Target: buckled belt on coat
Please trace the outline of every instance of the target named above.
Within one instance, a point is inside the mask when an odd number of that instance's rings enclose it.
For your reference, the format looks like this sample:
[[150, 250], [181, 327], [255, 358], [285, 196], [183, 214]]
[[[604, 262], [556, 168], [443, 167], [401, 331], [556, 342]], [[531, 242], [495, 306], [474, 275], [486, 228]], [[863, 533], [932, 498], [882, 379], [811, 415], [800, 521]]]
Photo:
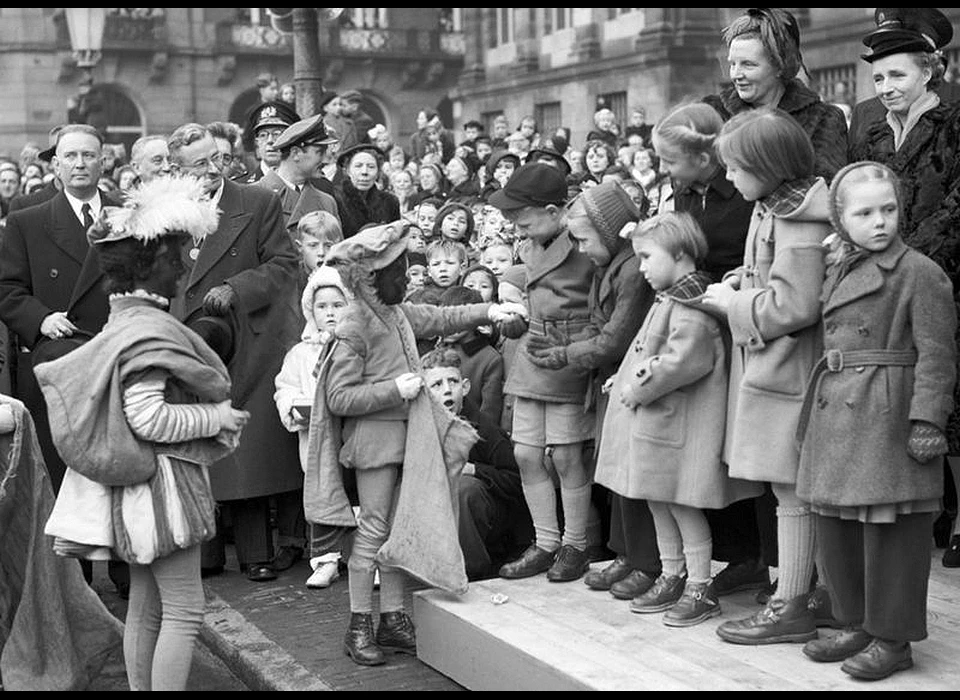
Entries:
[[589, 319], [584, 318], [576, 319], [537, 319], [531, 318], [528, 322], [528, 330], [536, 335], [547, 335], [547, 328], [553, 328], [565, 333], [567, 337], [582, 330], [590, 323]]
[[857, 350], [844, 352], [838, 349], [829, 349], [816, 364], [809, 379], [796, 434], [798, 445], [804, 439], [815, 398], [815, 394], [821, 375], [827, 372], [839, 373], [845, 370], [868, 366], [912, 366], [916, 364], [918, 357], [916, 350]]

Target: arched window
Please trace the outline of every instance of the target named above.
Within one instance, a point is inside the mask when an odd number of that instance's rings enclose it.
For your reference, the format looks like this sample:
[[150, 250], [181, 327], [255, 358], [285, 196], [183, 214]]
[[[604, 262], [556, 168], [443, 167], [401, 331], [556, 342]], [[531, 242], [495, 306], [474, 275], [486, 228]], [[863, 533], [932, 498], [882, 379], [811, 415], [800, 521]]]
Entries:
[[107, 144], [123, 144], [128, 158], [133, 144], [137, 139], [146, 133], [139, 109], [123, 88], [109, 84], [94, 84], [86, 96], [87, 106], [83, 121], [99, 129], [104, 136]]

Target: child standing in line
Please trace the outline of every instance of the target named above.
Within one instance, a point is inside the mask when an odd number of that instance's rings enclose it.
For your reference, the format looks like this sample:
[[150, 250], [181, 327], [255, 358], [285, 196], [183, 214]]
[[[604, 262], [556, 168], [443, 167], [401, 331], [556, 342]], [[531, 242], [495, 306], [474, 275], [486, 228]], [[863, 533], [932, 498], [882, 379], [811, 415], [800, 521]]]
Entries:
[[814, 569], [814, 530], [809, 504], [796, 495], [796, 482], [799, 459], [795, 438], [807, 379], [819, 354], [820, 295], [825, 269], [823, 241], [830, 232], [827, 208], [827, 187], [823, 179], [814, 176], [814, 148], [802, 127], [783, 110], [750, 110], [737, 115], [724, 125], [717, 143], [728, 177], [746, 200], [756, 202], [742, 266], [708, 287], [703, 297], [704, 308], [726, 316], [733, 341], [725, 455], [732, 477], [770, 483], [776, 500], [779, 559], [777, 590], [761, 611], [745, 619], [722, 623], [716, 633], [727, 642], [750, 645], [809, 641], [817, 636], [815, 614], [808, 607], [808, 593]]
[[[566, 220], [570, 235], [593, 265], [588, 300], [590, 323], [582, 330], [568, 339], [531, 336], [527, 343], [534, 365], [553, 370], [568, 366], [587, 379], [586, 404], [596, 416], [595, 432], [599, 441], [607, 403], [601, 389], [608, 378], [614, 374], [654, 300], [654, 292], [643, 278], [631, 245], [619, 234], [626, 227], [633, 228], [641, 217], [641, 212], [627, 192], [617, 182], [604, 182], [584, 191], [568, 206]], [[646, 503], [639, 499], [626, 499], [615, 495], [611, 503], [608, 490], [594, 489], [591, 502], [598, 507], [601, 523], [609, 508], [609, 533], [601, 525], [596, 534], [616, 555], [611, 564], [587, 574], [585, 584], [592, 589], [608, 591], [616, 597], [629, 600], [645, 592], [659, 576], [661, 569], [654, 528]]]
[[[437, 305], [439, 301], [439, 296], [446, 289], [460, 283], [463, 274], [468, 266], [468, 253], [465, 245], [447, 238], [441, 237], [433, 240], [428, 246], [425, 254], [427, 263], [427, 277], [422, 288], [410, 296], [411, 303], [423, 303]], [[426, 352], [429, 348], [422, 350]]]
[[[309, 420], [317, 384], [315, 371], [321, 355], [333, 336], [333, 332], [348, 303], [349, 295], [335, 269], [321, 264], [310, 277], [302, 295], [301, 304], [305, 325], [301, 340], [288, 351], [275, 381], [276, 391], [274, 396], [281, 422], [287, 430], [298, 434], [301, 467], [306, 473]], [[338, 578], [344, 540], [352, 529], [307, 522], [308, 535], [307, 540], [309, 561], [312, 571], [306, 583], [307, 588], [325, 588]]]
[[[672, 211], [691, 213], [707, 239], [708, 253], [702, 269], [716, 282], [742, 264], [746, 238], [755, 203], [746, 200], [727, 178], [727, 172], [716, 153], [716, 140], [725, 122], [717, 111], [703, 102], [680, 105], [658, 122], [651, 135], [660, 161], [673, 183]], [[714, 577], [714, 590], [720, 597], [741, 590], [760, 589], [762, 594], [770, 585], [768, 566], [777, 565], [776, 522], [772, 494], [766, 493], [761, 497], [734, 503], [724, 509], [707, 511], [713, 533], [714, 559], [729, 564]]]
[[658, 295], [618, 370], [603, 388], [612, 396], [603, 429], [595, 481], [630, 499], [646, 499], [653, 519], [663, 571], [652, 586], [632, 599], [630, 610], [636, 613], [664, 612], [663, 624], [678, 627], [693, 626], [721, 613], [711, 578], [712, 535], [702, 508], [720, 508], [759, 489], [750, 483], [729, 479], [722, 458], [728, 382], [727, 355], [720, 323], [697, 304], [712, 278], [700, 268], [706, 258], [707, 242], [691, 214], [666, 213], [640, 223], [630, 237], [641, 272]]
[[483, 265], [491, 270], [496, 276], [499, 279], [508, 268], [515, 264], [514, 248], [513, 245], [499, 238], [494, 238], [485, 245], [481, 250], [479, 262]]
[[927, 593], [931, 559], [931, 524], [939, 510], [944, 478], [939, 459], [949, 450], [944, 428], [952, 409], [957, 355], [954, 339], [956, 324], [952, 284], [938, 264], [903, 243], [899, 233], [900, 187], [890, 168], [874, 162], [856, 162], [840, 170], [831, 183], [829, 201], [832, 227], [823, 296], [824, 352], [809, 382], [798, 436], [802, 444], [796, 494], [811, 503], [817, 530], [820, 572], [830, 592], [834, 613], [847, 627], [836, 636], [807, 642], [803, 652], [816, 662], [843, 661], [842, 671], [857, 678], [875, 681], [912, 666], [911, 642], [927, 638]]
[[[523, 483], [524, 494], [534, 523], [536, 539], [520, 558], [502, 566], [499, 574], [506, 578], [524, 578], [546, 572], [549, 582], [577, 581], [588, 571], [587, 522], [591, 503], [592, 479], [584, 458], [584, 443], [594, 438], [594, 415], [584, 406], [587, 387], [587, 373], [567, 364], [551, 369], [536, 365], [527, 347], [516, 353], [514, 365], [506, 381], [505, 392], [514, 396], [512, 440]], [[517, 234], [528, 239], [526, 286], [530, 316], [528, 337], [546, 337], [549, 331], [567, 340], [591, 324], [588, 297], [594, 268], [589, 258], [579, 251], [566, 226], [567, 183], [561, 171], [549, 164], [536, 162], [522, 166], [489, 200], [514, 222]], [[554, 481], [549, 468], [551, 462], [559, 478], [565, 529], [561, 534]]]

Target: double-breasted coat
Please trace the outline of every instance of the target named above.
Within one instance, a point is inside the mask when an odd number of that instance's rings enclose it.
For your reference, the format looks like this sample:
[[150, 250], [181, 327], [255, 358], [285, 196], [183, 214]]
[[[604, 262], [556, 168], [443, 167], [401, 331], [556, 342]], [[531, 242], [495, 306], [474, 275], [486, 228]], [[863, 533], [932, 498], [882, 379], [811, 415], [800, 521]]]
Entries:
[[[943, 472], [938, 459], [921, 465], [906, 452], [912, 421], [925, 421], [944, 429], [953, 405], [957, 353], [954, 335], [957, 323], [950, 280], [937, 264], [898, 240], [883, 251], [869, 255], [838, 281], [837, 268], [831, 265], [824, 287], [823, 322], [825, 353], [834, 353], [831, 371], [816, 374], [808, 398], [810, 412], [802, 447], [796, 493], [806, 501], [831, 506], [853, 506], [901, 503], [930, 500], [936, 503], [943, 493]], [[841, 355], [864, 350], [879, 351], [878, 358], [900, 351], [916, 351], [916, 364], [887, 365], [840, 361]]]
[[[547, 246], [531, 241], [524, 255], [527, 270], [526, 283], [527, 301], [530, 318], [528, 334], [546, 335], [547, 328], [551, 327], [569, 339], [584, 330], [590, 323], [588, 296], [594, 273], [594, 266], [588, 257], [579, 251], [575, 241], [564, 227]], [[571, 364], [558, 369], [542, 368], [533, 363], [526, 351], [526, 339], [522, 339], [522, 346], [515, 356], [514, 363], [505, 383], [504, 393], [534, 400], [555, 403], [583, 403], [586, 394], [589, 372]]]
[[173, 314], [187, 323], [203, 315], [203, 299], [209, 290], [226, 282], [236, 294], [231, 320], [235, 331], [234, 354], [227, 366], [233, 383], [232, 395], [235, 405], [252, 413], [236, 451], [210, 468], [214, 497], [219, 501], [252, 498], [296, 490], [302, 486], [297, 439], [281, 425], [273, 397], [275, 379], [287, 351], [297, 342], [303, 324], [297, 296], [298, 255], [285, 229], [279, 196], [260, 187], [240, 184], [225, 180], [219, 204], [221, 214], [217, 230], [205, 239], [194, 262], [185, 249], [185, 262], [190, 271], [171, 307]]
[[[50, 437], [45, 403], [33, 372], [34, 360], [39, 357], [53, 360], [75, 346], [75, 339], [51, 340], [40, 334], [42, 320], [52, 312], [66, 311], [70, 320], [87, 336], [99, 333], [108, 318], [109, 305], [96, 257], [91, 251], [82, 225], [64, 192], [60, 191], [53, 197], [38, 205], [10, 213], [0, 249], [0, 318], [16, 336], [16, 394], [26, 405], [37, 424], [39, 440], [55, 489], [59, 487], [65, 467]], [[118, 206], [120, 202], [101, 192], [101, 206]]]
[[[726, 465], [722, 461], [728, 380], [726, 344], [720, 324], [714, 317], [677, 299], [662, 293], [657, 296], [614, 377], [601, 435], [594, 481], [627, 498], [681, 504], [699, 508], [722, 508], [737, 500], [761, 494], [760, 484], [728, 478]], [[621, 391], [630, 395], [639, 404], [632, 409], [620, 402]]]
[[732, 341], [725, 461], [729, 464], [731, 477], [767, 482], [795, 484], [799, 454], [795, 438], [807, 380], [820, 354], [820, 297], [825, 271], [824, 239], [829, 233], [826, 183], [818, 177], [797, 207], [770, 207], [758, 201], [748, 233], [743, 265], [727, 275], [739, 278], [739, 291], [733, 295], [727, 315]]

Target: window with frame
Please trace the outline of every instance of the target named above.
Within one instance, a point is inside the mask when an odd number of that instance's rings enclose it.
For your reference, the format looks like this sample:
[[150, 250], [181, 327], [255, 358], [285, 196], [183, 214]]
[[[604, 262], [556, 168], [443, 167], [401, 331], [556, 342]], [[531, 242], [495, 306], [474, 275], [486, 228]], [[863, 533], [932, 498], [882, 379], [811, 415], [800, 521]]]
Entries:
[[496, 46], [512, 43], [514, 39], [514, 8], [495, 8], [495, 16], [496, 22], [495, 31], [493, 37], [493, 45]]
[[852, 107], [856, 102], [856, 64], [845, 64], [844, 65], [821, 68], [810, 71], [811, 87], [820, 94], [823, 101], [830, 103], [845, 103]]
[[571, 27], [572, 23], [573, 8], [544, 8], [544, 35], [549, 35]]
[[623, 15], [639, 11], [645, 8], [607, 8], [607, 20], [613, 20]]
[[534, 115], [540, 130], [540, 134], [552, 134], [558, 127], [562, 126], [561, 102], [551, 102], [549, 103], [543, 103], [535, 106]]

